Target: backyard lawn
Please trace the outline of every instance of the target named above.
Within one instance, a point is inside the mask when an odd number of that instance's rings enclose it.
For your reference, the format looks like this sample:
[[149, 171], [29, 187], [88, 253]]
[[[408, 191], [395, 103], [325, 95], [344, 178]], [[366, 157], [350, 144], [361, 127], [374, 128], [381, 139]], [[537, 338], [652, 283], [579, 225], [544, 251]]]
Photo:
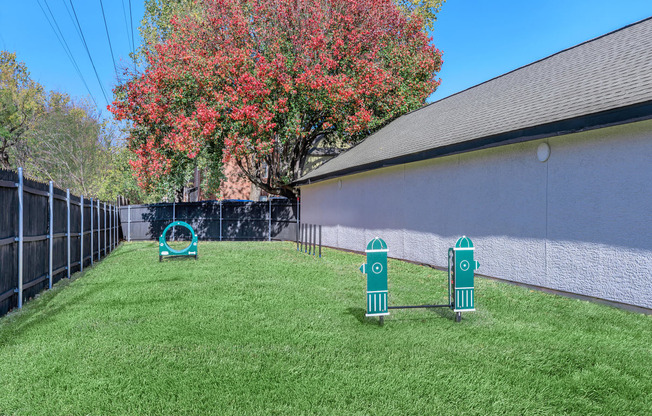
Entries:
[[[367, 415], [558, 414], [652, 414], [652, 316], [635, 314], [592, 303], [560, 297], [484, 279], [476, 278], [476, 312], [463, 314], [462, 323], [455, 323], [449, 310], [395, 310], [380, 327], [377, 319], [364, 319], [365, 281], [358, 268], [364, 261], [364, 256], [326, 249], [322, 260], [297, 252], [293, 244], [277, 242], [199, 243], [199, 260], [188, 258], [166, 259], [159, 264], [156, 243], [125, 243], [101, 263], [26, 304], [23, 310], [0, 319], [0, 414], [35, 415], [84, 414], [146, 415], [271, 414]], [[446, 274], [426, 267], [389, 260], [390, 304], [445, 303], [447, 287]]]

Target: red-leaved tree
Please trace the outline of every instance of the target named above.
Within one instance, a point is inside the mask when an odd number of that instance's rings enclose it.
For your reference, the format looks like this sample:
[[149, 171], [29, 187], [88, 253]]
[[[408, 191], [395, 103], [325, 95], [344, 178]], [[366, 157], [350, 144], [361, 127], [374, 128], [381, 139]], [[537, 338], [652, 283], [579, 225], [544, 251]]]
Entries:
[[133, 122], [129, 147], [138, 155], [133, 165], [142, 187], [147, 187], [199, 157], [221, 161], [223, 151], [236, 162], [251, 181], [269, 193], [295, 197], [291, 182], [299, 177], [307, 152], [318, 137], [341, 144], [353, 144], [396, 117], [421, 106], [439, 84], [435, 77], [441, 66], [441, 54], [422, 31], [423, 23], [419, 17], [405, 15], [389, 0], [205, 0], [201, 17], [187, 17], [180, 21], [173, 20], [169, 38], [146, 54], [147, 69], [116, 88], [116, 100], [110, 108], [117, 118]]

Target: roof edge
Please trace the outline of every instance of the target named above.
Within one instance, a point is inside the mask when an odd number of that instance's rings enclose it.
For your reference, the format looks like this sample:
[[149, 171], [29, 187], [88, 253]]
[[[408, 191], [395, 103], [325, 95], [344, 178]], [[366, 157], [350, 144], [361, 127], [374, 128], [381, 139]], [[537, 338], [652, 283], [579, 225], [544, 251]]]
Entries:
[[466, 92], [470, 90], [508, 75], [515, 72], [551, 58], [555, 56], [605, 37], [652, 19], [652, 16], [650, 16], [606, 33], [587, 40], [580, 43], [561, 50], [534, 61], [528, 63], [479, 83], [471, 86], [465, 89], [441, 98], [425, 105], [419, 108], [406, 113], [397, 118], [399, 118], [415, 112], [420, 111], [432, 105]]
[[294, 181], [292, 185], [301, 186], [339, 177], [372, 170], [457, 154], [535, 140], [609, 127], [652, 119], [652, 100], [644, 102], [572, 118], [483, 137], [464, 142], [448, 145], [397, 157], [351, 167], [313, 177]]

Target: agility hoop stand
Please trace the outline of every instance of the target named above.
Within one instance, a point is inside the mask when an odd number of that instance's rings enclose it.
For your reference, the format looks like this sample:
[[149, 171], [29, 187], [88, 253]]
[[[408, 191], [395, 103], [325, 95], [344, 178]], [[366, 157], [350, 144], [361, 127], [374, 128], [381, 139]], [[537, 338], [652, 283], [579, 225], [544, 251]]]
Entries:
[[[190, 225], [182, 221], [176, 221], [169, 224], [165, 229], [159, 238], [159, 261], [161, 262], [164, 256], [194, 256], [195, 260], [198, 258], [198, 239], [194, 231]], [[188, 229], [192, 236], [191, 243], [185, 248], [181, 250], [175, 250], [169, 247], [165, 238], [168, 231], [175, 226], [182, 226]]]
[[449, 304], [388, 306], [388, 297], [387, 256], [388, 251], [387, 244], [381, 239], [377, 237], [369, 242], [365, 251], [367, 255], [367, 263], [360, 267], [361, 272], [367, 274], [367, 317], [378, 316], [380, 325], [383, 325], [384, 317], [388, 315], [390, 309], [443, 308], [451, 308], [455, 314], [455, 322], [461, 322], [461, 312], [475, 311], [474, 296], [474, 271], [479, 268], [479, 263], [473, 259], [474, 245], [468, 237], [464, 236], [457, 240], [455, 247], [449, 248], [448, 253], [448, 279], [449, 285], [448, 292]]

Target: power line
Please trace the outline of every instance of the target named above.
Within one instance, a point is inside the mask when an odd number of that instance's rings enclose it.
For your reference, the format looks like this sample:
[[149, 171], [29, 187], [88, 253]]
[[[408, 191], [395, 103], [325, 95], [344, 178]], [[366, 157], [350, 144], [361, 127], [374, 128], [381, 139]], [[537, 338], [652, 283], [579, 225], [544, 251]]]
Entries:
[[[134, 56], [135, 54], [135, 44], [134, 39], [135, 39], [134, 35], [133, 26], [133, 20], [132, 9], [131, 0], [129, 0], [129, 11], [130, 19], [131, 33], [132, 49]], [[134, 70], [136, 69], [135, 66], [135, 57], [134, 60]]]
[[64, 5], [75, 30], [81, 42], [82, 40], [82, 38], [81, 33], [76, 25], [73, 17], [69, 7], [65, 0], [61, 0]]
[[[39, 0], [36, 0], [50, 26], [58, 40], [64, 51], [70, 60], [72, 64], [78, 75], [82, 81], [89, 95], [98, 109], [99, 107], [95, 98], [91, 92], [81, 72], [72, 52], [69, 47], [51, 10], [46, 0], [44, 0], [46, 6], [52, 18], [52, 22]], [[52, 23], [53, 20], [54, 26]]]
[[116, 67], [114, 54], [113, 51], [106, 19], [102, 0], [100, 0], [100, 3], [104, 22], [106, 31], [107, 37], [109, 44], [112, 60], [116, 76], [117, 78], [118, 74], [117, 67]]
[[[129, 29], [129, 25], [127, 21], [125, 4], [124, 0], [122, 0], [122, 8], [125, 26], [127, 33], [128, 46], [129, 46], [131, 50], [131, 43], [132, 45], [131, 38], [131, 34]], [[134, 52], [132, 49], [132, 53]]]
[[109, 102], [105, 91], [103, 86], [101, 82], [93, 60], [83, 34], [83, 31], [79, 22], [72, 0], [69, 0], [73, 13], [76, 22], [79, 29], [82, 40], [88, 56], [91, 63], [99, 85], [106, 102], [109, 106]]

